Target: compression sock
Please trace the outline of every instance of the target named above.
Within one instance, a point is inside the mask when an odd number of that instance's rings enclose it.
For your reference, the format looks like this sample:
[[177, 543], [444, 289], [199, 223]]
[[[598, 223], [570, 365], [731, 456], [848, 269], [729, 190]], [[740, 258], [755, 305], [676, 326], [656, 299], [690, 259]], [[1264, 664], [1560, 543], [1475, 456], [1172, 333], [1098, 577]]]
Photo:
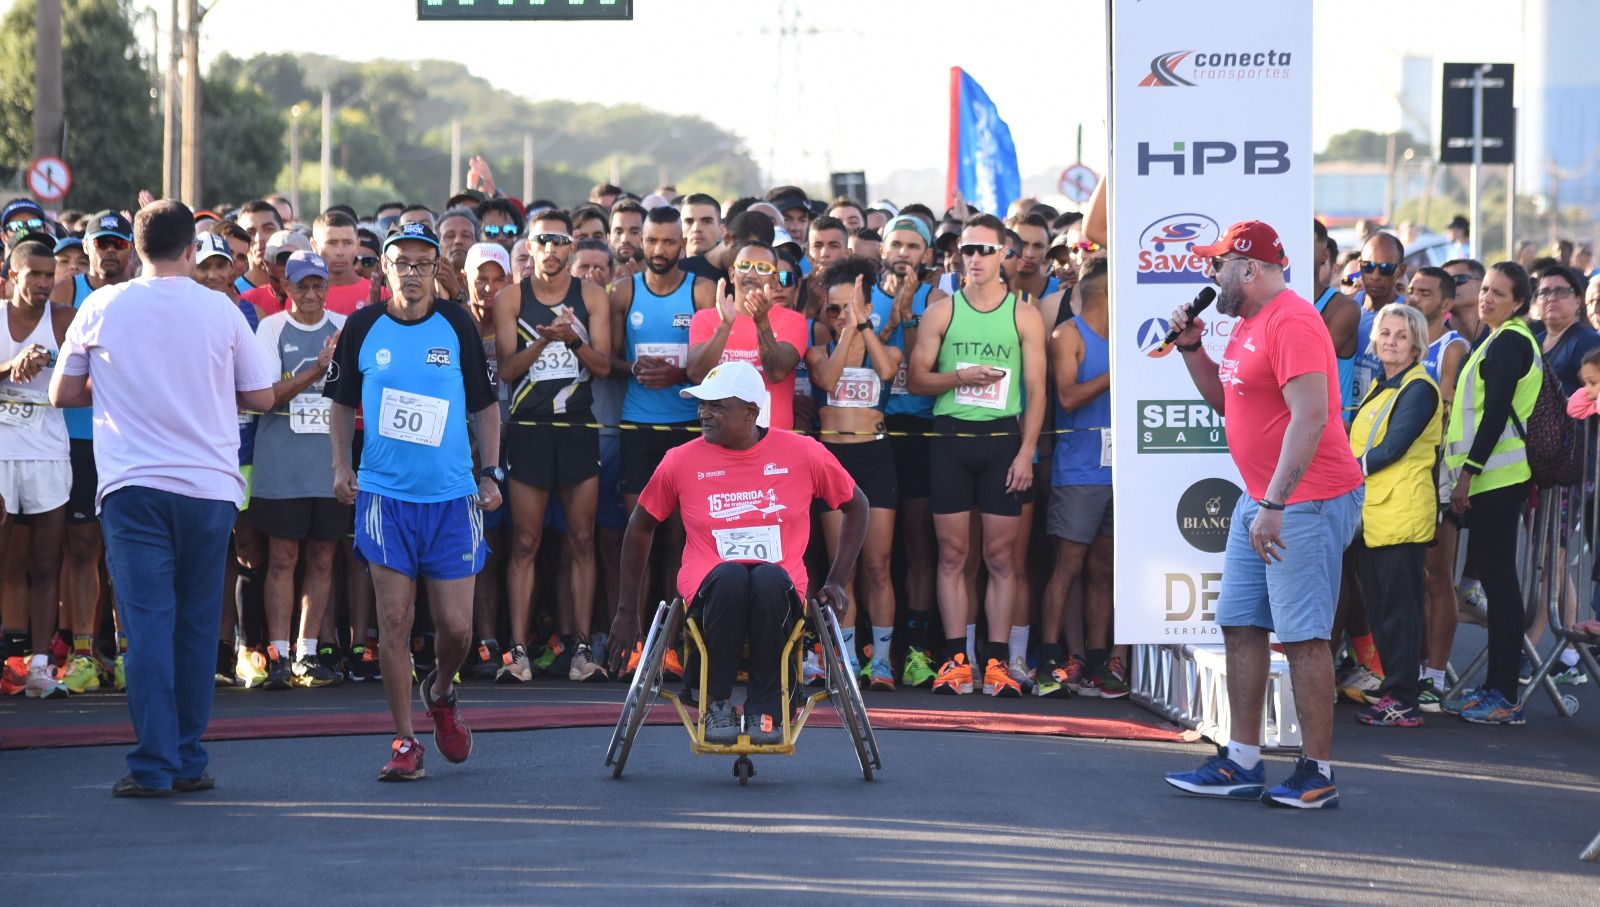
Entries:
[[894, 630], [893, 626], [885, 627], [871, 626], [873, 660], [882, 664], [889, 664], [892, 648]]
[[907, 647], [925, 649], [927, 644], [928, 621], [925, 616], [921, 616], [919, 612], [911, 612], [905, 621], [905, 638]]
[[1372, 635], [1369, 633], [1364, 635], [1351, 637], [1351, 648], [1358, 662], [1369, 669], [1372, 673], [1382, 676], [1383, 672], [1378, 653]]
[[1432, 683], [1434, 690], [1441, 693], [1448, 689], [1448, 685], [1446, 679], [1444, 670], [1440, 669], [1424, 668], [1424, 678]]
[[93, 634], [73, 634], [73, 656], [87, 657], [92, 656], [93, 648]]

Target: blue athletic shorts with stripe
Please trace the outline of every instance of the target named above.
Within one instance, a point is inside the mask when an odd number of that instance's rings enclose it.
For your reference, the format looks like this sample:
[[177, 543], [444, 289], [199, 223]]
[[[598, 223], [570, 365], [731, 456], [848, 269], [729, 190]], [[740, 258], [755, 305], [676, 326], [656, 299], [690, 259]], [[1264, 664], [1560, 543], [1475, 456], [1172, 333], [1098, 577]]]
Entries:
[[414, 578], [453, 579], [474, 576], [482, 569], [488, 550], [484, 537], [482, 510], [468, 497], [430, 503], [408, 502], [366, 492], [357, 492], [355, 548], [369, 563], [383, 566]]

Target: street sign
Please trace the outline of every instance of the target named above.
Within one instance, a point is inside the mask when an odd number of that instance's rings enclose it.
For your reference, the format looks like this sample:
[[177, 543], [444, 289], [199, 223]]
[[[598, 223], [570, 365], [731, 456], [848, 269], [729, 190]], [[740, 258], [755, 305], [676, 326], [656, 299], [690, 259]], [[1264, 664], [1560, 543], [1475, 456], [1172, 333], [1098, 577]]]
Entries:
[[1474, 162], [1474, 103], [1475, 87], [1481, 71], [1481, 164], [1510, 164], [1515, 162], [1515, 116], [1513, 104], [1513, 64], [1444, 63], [1442, 69], [1440, 132], [1438, 148], [1440, 163], [1469, 164]]
[[1092, 169], [1078, 161], [1064, 170], [1059, 179], [1058, 186], [1062, 194], [1075, 203], [1082, 204], [1089, 200], [1100, 178]]
[[830, 174], [830, 185], [834, 198], [845, 197], [850, 198], [863, 205], [867, 204], [867, 185], [864, 172], [858, 171], [836, 172]]
[[436, 20], [631, 20], [633, 16], [633, 0], [417, 0], [417, 19], [423, 21]]
[[26, 177], [30, 190], [35, 197], [44, 202], [56, 202], [61, 200], [70, 190], [72, 184], [71, 171], [63, 161], [56, 157], [44, 156], [31, 161]]

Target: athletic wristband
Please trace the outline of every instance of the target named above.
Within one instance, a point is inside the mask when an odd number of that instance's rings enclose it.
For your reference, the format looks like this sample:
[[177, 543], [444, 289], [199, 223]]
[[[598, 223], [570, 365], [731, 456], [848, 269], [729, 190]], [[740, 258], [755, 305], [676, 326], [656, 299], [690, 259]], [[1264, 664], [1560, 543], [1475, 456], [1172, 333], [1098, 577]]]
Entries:
[[1194, 352], [1200, 349], [1202, 345], [1201, 340], [1189, 345], [1175, 344], [1175, 348], [1182, 353]]
[[1265, 498], [1263, 498], [1257, 501], [1259, 507], [1265, 510], [1283, 512], [1287, 506], [1280, 503], [1274, 503]]

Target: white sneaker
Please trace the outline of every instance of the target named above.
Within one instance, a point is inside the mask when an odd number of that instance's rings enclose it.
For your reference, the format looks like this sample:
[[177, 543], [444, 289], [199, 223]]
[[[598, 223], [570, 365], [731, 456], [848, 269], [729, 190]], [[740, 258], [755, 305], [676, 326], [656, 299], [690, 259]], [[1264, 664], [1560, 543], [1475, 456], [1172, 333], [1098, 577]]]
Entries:
[[1025, 657], [1020, 655], [1013, 655], [1007, 666], [1008, 673], [1020, 686], [1024, 694], [1031, 692], [1035, 684], [1032, 672], [1028, 669]]
[[495, 683], [524, 683], [531, 682], [532, 676], [531, 665], [527, 654], [523, 646], [519, 645], [513, 647], [507, 655], [506, 663], [496, 672]]
[[65, 699], [69, 694], [68, 688], [56, 678], [48, 663], [40, 665], [30, 664], [25, 683], [25, 697], [30, 698], [47, 699], [60, 697]]
[[1349, 698], [1359, 703], [1367, 704], [1367, 694], [1374, 693], [1381, 687], [1383, 679], [1364, 666], [1358, 664], [1354, 669], [1347, 673], [1339, 685], [1339, 690]]
[[581, 643], [576, 646], [571, 661], [568, 674], [569, 680], [577, 682], [602, 681], [609, 679], [606, 670], [595, 660], [590, 645]]
[[827, 675], [815, 650], [810, 650], [805, 655], [803, 670], [803, 682], [805, 686], [812, 686], [824, 684]]

